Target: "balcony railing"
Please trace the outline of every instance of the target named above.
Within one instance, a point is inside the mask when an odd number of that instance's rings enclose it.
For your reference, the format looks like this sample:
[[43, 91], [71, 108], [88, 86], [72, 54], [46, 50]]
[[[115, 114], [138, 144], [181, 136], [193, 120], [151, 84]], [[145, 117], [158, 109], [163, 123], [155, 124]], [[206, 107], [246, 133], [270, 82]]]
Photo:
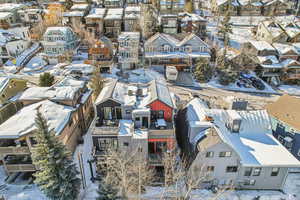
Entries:
[[160, 127], [162, 128], [156, 127], [154, 123], [151, 123], [151, 125], [149, 131], [149, 137], [150, 139], [157, 138], [171, 138], [175, 137], [175, 132], [174, 128], [173, 123], [169, 122], [166, 122], [166, 127]]
[[29, 147], [0, 147], [0, 155], [11, 154], [30, 154]]
[[36, 169], [34, 165], [32, 164], [6, 164], [5, 166], [7, 171], [10, 173], [13, 172], [25, 172], [36, 171]]
[[119, 131], [119, 130], [118, 126], [103, 126], [99, 127], [93, 127], [92, 132], [93, 135], [117, 135]]
[[159, 154], [149, 154], [148, 159], [149, 165], [154, 166], [161, 166], [162, 164], [162, 156]]

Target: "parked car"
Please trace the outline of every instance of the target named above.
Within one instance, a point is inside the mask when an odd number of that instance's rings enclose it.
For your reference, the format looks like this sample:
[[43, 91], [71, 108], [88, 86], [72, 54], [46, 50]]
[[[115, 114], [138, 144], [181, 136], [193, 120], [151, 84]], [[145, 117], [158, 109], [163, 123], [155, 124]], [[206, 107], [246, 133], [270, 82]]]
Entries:
[[256, 79], [252, 81], [253, 88], [254, 86], [256, 89], [263, 90], [265, 89], [265, 84], [264, 86], [263, 82], [258, 79]]

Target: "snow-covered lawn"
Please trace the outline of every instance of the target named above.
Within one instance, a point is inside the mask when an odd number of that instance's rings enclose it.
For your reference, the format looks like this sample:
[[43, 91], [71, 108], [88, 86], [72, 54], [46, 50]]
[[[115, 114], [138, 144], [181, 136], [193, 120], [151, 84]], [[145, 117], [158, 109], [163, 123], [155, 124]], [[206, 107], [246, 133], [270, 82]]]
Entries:
[[283, 93], [286, 93], [292, 95], [300, 95], [300, 86], [292, 85], [280, 85], [279, 88]]
[[273, 89], [273, 88], [263, 81], [261, 80], [264, 84], [265, 85], [265, 89], [263, 90], [259, 90], [253, 87], [248, 88], [244, 87], [238, 87], [236, 83], [237, 82], [228, 85], [226, 86], [220, 84], [216, 78], [214, 78], [207, 83], [196, 83], [194, 84], [201, 86], [199, 87], [208, 88], [216, 88], [228, 90], [233, 91], [243, 92], [258, 93], [279, 94]]

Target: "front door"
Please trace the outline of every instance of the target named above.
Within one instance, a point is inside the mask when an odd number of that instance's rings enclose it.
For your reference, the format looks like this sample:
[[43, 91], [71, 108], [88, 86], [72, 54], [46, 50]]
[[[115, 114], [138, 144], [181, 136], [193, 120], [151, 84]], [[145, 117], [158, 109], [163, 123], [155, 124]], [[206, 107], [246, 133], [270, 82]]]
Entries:
[[142, 117], [142, 127], [145, 128], [149, 128], [148, 123], [148, 117]]

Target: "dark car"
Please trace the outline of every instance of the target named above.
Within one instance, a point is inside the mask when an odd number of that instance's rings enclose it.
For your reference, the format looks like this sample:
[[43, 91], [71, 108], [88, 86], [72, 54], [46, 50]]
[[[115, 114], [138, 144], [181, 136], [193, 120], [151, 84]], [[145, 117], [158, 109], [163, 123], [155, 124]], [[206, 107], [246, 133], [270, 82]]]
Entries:
[[264, 90], [265, 88], [265, 84], [264, 86], [263, 82], [258, 79], [254, 80], [252, 82], [253, 87], [257, 88], [255, 89]]

